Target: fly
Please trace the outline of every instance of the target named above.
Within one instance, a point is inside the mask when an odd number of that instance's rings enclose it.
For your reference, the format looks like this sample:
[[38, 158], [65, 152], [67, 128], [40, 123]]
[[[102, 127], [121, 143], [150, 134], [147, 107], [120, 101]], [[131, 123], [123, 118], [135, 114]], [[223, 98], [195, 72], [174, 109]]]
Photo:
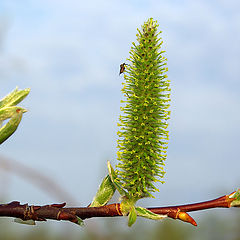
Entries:
[[126, 63], [122, 63], [121, 65], [120, 63], [120, 70], [119, 75], [123, 73], [125, 70], [125, 65], [128, 65]]

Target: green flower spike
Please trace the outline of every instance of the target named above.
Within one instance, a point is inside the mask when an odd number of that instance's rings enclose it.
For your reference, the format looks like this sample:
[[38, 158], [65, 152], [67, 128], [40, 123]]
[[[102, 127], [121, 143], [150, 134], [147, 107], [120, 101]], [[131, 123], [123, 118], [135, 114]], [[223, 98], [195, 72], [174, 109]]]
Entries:
[[[117, 166], [119, 170], [118, 180], [123, 188], [127, 191], [127, 198], [133, 203], [139, 199], [145, 197], [153, 197], [151, 193], [159, 190], [152, 184], [164, 176], [164, 172], [163, 168], [166, 157], [166, 152], [168, 140], [167, 121], [169, 118], [170, 111], [168, 111], [170, 98], [169, 80], [167, 80], [167, 74], [166, 59], [162, 54], [166, 51], [161, 51], [162, 41], [157, 30], [158, 26], [157, 22], [150, 18], [142, 27], [142, 31], [138, 30], [137, 38], [138, 44], [133, 43], [130, 53], [130, 58], [124, 74], [124, 81], [122, 91], [127, 100], [121, 102], [126, 103], [121, 109], [123, 114], [119, 119], [119, 124], [120, 130], [118, 133], [119, 138], [118, 143], [118, 159], [120, 162]], [[136, 216], [133, 210], [131, 216]], [[129, 210], [134, 208], [128, 206]]]

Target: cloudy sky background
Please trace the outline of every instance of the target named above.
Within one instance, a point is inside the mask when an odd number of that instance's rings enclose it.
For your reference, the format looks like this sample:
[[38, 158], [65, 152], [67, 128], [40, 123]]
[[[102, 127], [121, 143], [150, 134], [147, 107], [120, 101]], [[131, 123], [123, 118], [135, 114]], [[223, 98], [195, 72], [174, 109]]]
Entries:
[[[136, 40], [136, 30], [150, 17], [158, 20], [168, 60], [168, 75], [171, 82], [172, 93], [169, 148], [166, 168], [165, 185], [159, 185], [160, 193], [155, 194], [156, 198], [142, 203], [149, 205], [162, 205], [183, 203], [207, 200], [232, 191], [240, 186], [239, 136], [240, 132], [240, 69], [239, 65], [240, 59], [240, 2], [236, 0], [160, 1], [149, 0], [119, 1], [97, 1], [51, 0], [31, 1], [4, 0], [0, 2], [0, 75], [1, 81], [0, 96], [2, 97], [18, 86], [22, 88], [31, 87], [31, 92], [22, 104], [30, 111], [25, 115], [16, 134], [1, 146], [1, 156], [16, 160], [52, 178], [75, 198], [77, 205], [87, 205], [92, 198], [101, 180], [107, 172], [106, 167], [107, 160], [116, 165], [116, 155], [117, 123], [120, 112], [121, 88], [122, 76], [119, 77], [119, 66], [129, 55], [131, 43]], [[16, 176], [8, 177], [7, 199], [38, 204], [46, 204], [60, 200], [41, 190], [30, 181]]]

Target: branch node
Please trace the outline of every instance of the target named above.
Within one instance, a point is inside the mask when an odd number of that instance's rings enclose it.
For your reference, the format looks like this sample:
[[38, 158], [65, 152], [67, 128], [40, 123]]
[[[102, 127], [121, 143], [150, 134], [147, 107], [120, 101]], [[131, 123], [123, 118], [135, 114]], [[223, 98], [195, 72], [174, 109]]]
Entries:
[[60, 210], [57, 215], [57, 220], [67, 220], [72, 222], [78, 224], [78, 219], [76, 215], [62, 210]]

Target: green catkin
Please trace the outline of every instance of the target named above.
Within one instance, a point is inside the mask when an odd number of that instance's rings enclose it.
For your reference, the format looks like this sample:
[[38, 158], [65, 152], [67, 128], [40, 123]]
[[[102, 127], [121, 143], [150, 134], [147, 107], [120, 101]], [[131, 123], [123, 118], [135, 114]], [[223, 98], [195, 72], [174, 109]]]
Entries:
[[119, 118], [118, 126], [120, 127], [118, 134], [119, 138], [118, 143], [118, 151], [117, 156], [119, 163], [117, 166], [119, 170], [119, 182], [127, 191], [131, 199], [137, 199], [152, 196], [151, 192], [159, 191], [153, 184], [164, 176], [164, 172], [163, 168], [166, 157], [166, 153], [168, 138], [167, 122], [170, 112], [168, 111], [170, 98], [169, 80], [167, 80], [167, 74], [166, 59], [163, 55], [164, 51], [161, 50], [162, 41], [157, 31], [158, 25], [151, 17], [142, 27], [142, 31], [138, 30], [137, 38], [138, 44], [133, 43], [130, 53], [129, 65], [126, 65], [124, 76], [125, 81], [123, 85], [122, 91], [127, 100], [121, 102], [126, 103], [121, 109], [123, 113]]

